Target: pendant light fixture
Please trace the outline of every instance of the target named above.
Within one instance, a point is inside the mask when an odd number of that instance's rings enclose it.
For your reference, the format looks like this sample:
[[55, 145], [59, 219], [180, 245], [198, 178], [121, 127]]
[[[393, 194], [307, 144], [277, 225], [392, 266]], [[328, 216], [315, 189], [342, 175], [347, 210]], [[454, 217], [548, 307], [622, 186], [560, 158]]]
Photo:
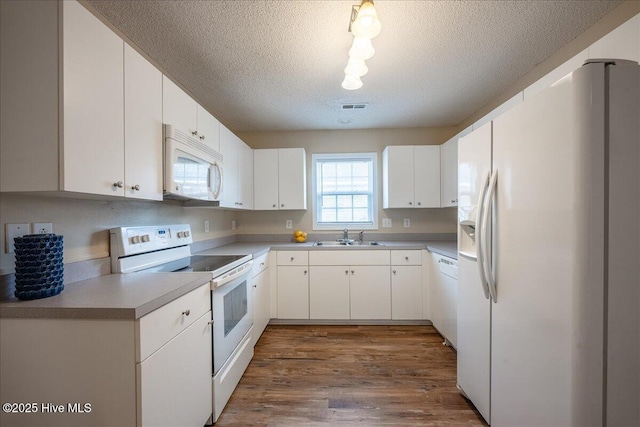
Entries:
[[354, 38], [352, 45], [349, 51], [349, 60], [345, 69], [345, 78], [342, 83], [343, 88], [349, 90], [355, 90], [361, 88], [363, 84], [360, 78], [368, 72], [368, 68], [364, 61], [369, 59], [376, 53], [370, 40], [379, 34], [381, 30], [381, 24], [377, 16], [377, 12], [373, 4], [373, 0], [363, 0], [361, 4], [353, 6], [350, 20], [349, 31], [353, 34]]

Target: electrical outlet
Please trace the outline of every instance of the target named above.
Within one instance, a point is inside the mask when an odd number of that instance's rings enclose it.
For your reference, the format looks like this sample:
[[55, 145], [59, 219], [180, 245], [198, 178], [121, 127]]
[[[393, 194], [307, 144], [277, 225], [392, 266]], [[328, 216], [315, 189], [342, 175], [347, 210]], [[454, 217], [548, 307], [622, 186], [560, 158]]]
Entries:
[[204, 221], [204, 232], [207, 233], [210, 231], [210, 225], [209, 221]]
[[232, 230], [236, 230], [237, 226], [236, 220], [232, 220], [231, 223], [231, 228]]
[[32, 229], [34, 234], [52, 234], [53, 230], [52, 223], [33, 223], [32, 225]]
[[14, 238], [16, 237], [20, 237], [24, 235], [30, 234], [30, 228], [28, 223], [23, 224], [6, 224], [5, 233], [6, 238], [5, 253], [14, 253], [15, 249]]
[[292, 229], [292, 220], [286, 220], [286, 229]]
[[391, 218], [383, 218], [382, 223], [382, 227], [384, 228], [388, 228], [392, 227], [392, 222]]
[[410, 220], [409, 218], [405, 218], [403, 224], [404, 228], [410, 228]]

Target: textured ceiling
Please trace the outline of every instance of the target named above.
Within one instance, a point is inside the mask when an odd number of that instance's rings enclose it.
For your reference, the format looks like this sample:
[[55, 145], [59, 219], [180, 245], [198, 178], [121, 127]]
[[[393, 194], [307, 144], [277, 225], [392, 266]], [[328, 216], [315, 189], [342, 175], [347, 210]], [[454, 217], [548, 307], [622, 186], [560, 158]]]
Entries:
[[[376, 5], [383, 32], [372, 41], [377, 53], [367, 64], [370, 72], [363, 77], [364, 87], [356, 91], [346, 91], [340, 87], [352, 37], [347, 31], [351, 7], [360, 1], [165, 1], [89, 0], [90, 4], [189, 91], [226, 126], [235, 131], [246, 131], [444, 126], [457, 125], [618, 5], [619, 1], [417, 1], [375, 0]], [[341, 112], [340, 103], [369, 103], [364, 111]], [[350, 124], [340, 124], [341, 119], [352, 119]]]

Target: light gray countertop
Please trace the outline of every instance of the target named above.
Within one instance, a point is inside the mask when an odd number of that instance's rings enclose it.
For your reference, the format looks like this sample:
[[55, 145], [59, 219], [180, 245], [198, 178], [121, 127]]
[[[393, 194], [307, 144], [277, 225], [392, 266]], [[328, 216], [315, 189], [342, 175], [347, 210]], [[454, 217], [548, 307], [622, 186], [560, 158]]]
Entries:
[[64, 318], [87, 319], [137, 319], [178, 298], [206, 283], [212, 278], [210, 273], [190, 273], [152, 273], [110, 274], [65, 285], [65, 289], [58, 295], [42, 299], [23, 301], [16, 299], [0, 302], [0, 318]]

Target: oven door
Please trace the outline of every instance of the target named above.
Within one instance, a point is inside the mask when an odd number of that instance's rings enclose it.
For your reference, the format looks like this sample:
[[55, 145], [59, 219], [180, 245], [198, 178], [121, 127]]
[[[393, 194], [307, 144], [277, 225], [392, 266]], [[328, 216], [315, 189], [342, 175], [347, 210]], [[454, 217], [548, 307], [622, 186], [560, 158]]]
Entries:
[[252, 293], [252, 285], [251, 268], [244, 268], [242, 272], [223, 285], [215, 288], [211, 291], [213, 321], [213, 365], [215, 375], [231, 355], [253, 324]]

